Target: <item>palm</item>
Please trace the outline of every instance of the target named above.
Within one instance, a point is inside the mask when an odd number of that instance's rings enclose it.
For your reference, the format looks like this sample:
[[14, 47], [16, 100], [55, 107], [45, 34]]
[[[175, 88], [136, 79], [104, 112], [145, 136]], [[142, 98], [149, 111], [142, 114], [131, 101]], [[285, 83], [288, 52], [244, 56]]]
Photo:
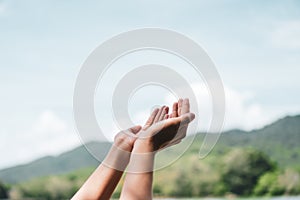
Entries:
[[194, 119], [194, 114], [190, 113], [190, 108], [188, 99], [183, 99], [185, 100], [180, 99], [179, 101], [174, 103], [172, 112], [169, 116], [168, 111], [168, 107], [164, 106], [159, 109], [155, 109], [138, 135], [139, 139], [150, 139], [153, 144], [154, 150], [158, 150], [163, 148], [169, 146], [179, 143], [186, 135], [188, 124], [190, 122]]

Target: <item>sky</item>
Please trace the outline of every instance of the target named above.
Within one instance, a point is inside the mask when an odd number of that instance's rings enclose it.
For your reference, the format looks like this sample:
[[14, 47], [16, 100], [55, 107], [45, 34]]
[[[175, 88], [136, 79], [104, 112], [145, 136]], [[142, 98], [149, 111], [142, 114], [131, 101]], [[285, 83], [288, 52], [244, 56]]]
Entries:
[[[193, 0], [189, 1], [169, 0], [162, 1], [154, 0], [110, 1], [26, 0], [0, 0], [0, 154], [1, 158], [0, 169], [27, 162], [46, 155], [56, 155], [81, 144], [81, 140], [76, 130], [73, 118], [73, 94], [76, 78], [83, 63], [92, 51], [104, 41], [120, 33], [139, 28], [152, 27], [174, 30], [187, 36], [201, 45], [213, 60], [225, 86], [226, 100], [226, 117], [224, 130], [236, 128], [247, 130], [257, 129], [287, 115], [295, 115], [300, 113], [300, 2], [291, 0], [244, 1], [236, 0], [214, 1]], [[179, 70], [181, 74], [192, 77], [193, 73], [183, 69], [183, 63], [176, 58], [154, 52], [131, 55], [112, 66], [112, 72], [102, 79], [106, 88], [98, 88], [95, 98], [97, 119], [107, 134], [109, 140], [117, 131], [111, 116], [108, 97], [120, 77], [115, 74], [121, 69], [125, 72], [134, 66], [154, 61], [174, 65], [174, 69]], [[147, 88], [155, 98], [151, 98], [146, 91], [137, 91], [129, 105], [129, 110], [134, 122], [143, 123], [150, 109], [149, 105], [169, 104], [175, 98], [160, 87]], [[190, 83], [195, 88], [203, 88], [196, 95], [202, 108], [200, 123], [203, 129], [209, 125], [208, 118], [202, 116], [210, 116], [210, 98], [202, 81]]]

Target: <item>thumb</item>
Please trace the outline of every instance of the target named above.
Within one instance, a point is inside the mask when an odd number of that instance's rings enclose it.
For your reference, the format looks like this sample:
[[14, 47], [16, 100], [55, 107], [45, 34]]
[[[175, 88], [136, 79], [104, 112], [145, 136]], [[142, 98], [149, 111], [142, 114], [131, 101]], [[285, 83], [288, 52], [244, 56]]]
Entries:
[[128, 130], [134, 134], [136, 134], [140, 131], [142, 127], [139, 125], [135, 125], [137, 126], [134, 126], [128, 129]]

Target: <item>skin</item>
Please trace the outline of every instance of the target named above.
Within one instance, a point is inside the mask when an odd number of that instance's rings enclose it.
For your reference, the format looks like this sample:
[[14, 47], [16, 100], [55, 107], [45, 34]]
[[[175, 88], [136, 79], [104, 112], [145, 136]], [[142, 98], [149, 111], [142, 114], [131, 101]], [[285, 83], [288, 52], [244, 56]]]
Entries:
[[[123, 167], [125, 168], [128, 163], [130, 158], [130, 154], [126, 153], [132, 151], [133, 145], [136, 137], [134, 136], [141, 130], [141, 126], [136, 126], [124, 131], [122, 131], [117, 134], [114, 140], [114, 143], [105, 159], [87, 180], [79, 190], [73, 197], [72, 200], [84, 200], [82, 199], [91, 200], [97, 199], [102, 200], [108, 200], [111, 196], [121, 177], [123, 173], [123, 170], [115, 170]], [[113, 167], [105, 165], [104, 163], [110, 163], [111, 165], [120, 164], [116, 162], [120, 160], [122, 161], [121, 166], [113, 166]]]
[[130, 199], [135, 200], [144, 199], [152, 199], [153, 165], [156, 152], [162, 149], [179, 143], [186, 135], [187, 125], [196, 117], [189, 110], [189, 103], [188, 99], [180, 100], [174, 103], [171, 115], [168, 114], [169, 109], [166, 105], [159, 109], [155, 109], [152, 113], [144, 126], [136, 126], [118, 133], [115, 138], [113, 145], [105, 159], [93, 173], [74, 196], [71, 200], [94, 199], [109, 200], [121, 177], [128, 164], [128, 174], [127, 172], [120, 200], [121, 199]]
[[126, 176], [121, 195], [121, 200], [131, 199], [132, 200], [148, 200], [152, 199], [153, 166], [156, 152], [162, 149], [179, 143], [186, 135], [188, 124], [195, 118], [194, 114], [190, 113], [189, 99], [180, 99], [178, 102], [174, 103], [172, 113], [168, 116], [168, 108], [163, 107], [158, 111], [154, 111], [147, 122], [146, 126], [138, 133], [139, 138], [135, 141], [128, 167], [128, 172]]

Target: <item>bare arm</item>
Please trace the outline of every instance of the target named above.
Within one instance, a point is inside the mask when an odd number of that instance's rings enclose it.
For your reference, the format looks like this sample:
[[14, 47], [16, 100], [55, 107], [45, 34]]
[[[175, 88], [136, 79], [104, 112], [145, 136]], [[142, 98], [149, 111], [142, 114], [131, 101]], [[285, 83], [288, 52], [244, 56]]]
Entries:
[[[122, 191], [121, 195], [120, 200], [125, 200], [129, 199], [134, 200], [151, 200], [152, 198], [152, 189], [153, 175], [154, 155], [150, 154], [148, 155], [144, 155], [141, 157], [133, 155], [136, 153], [144, 153], [145, 151], [149, 152], [151, 150], [147, 150], [147, 147], [145, 146], [140, 145], [136, 145], [134, 149], [134, 153], [131, 158], [129, 162], [133, 165], [131, 166], [130, 167], [130, 163], [128, 167], [129, 172], [127, 172]], [[141, 171], [143, 172], [138, 172]]]
[[183, 100], [181, 99], [173, 105], [173, 111], [169, 119], [168, 110], [163, 107], [156, 113], [151, 115], [153, 119], [152, 121], [150, 117], [146, 124], [139, 134], [137, 140], [135, 141], [126, 176], [121, 195], [121, 200], [125, 200], [129, 199], [134, 200], [151, 200], [152, 198], [153, 167], [156, 152], [161, 149], [178, 143], [185, 137], [188, 123], [194, 119], [194, 115], [189, 112], [189, 103], [188, 99]]
[[141, 127], [137, 126], [122, 132], [118, 133], [116, 137], [113, 145], [105, 159], [93, 173], [88, 179], [74, 196], [71, 200], [81, 200], [85, 199], [90, 200], [98, 199], [103, 200], [108, 200], [111, 196], [121, 177], [129, 161], [130, 157], [130, 153], [132, 150], [134, 141], [137, 138], [133, 136], [140, 131]]

